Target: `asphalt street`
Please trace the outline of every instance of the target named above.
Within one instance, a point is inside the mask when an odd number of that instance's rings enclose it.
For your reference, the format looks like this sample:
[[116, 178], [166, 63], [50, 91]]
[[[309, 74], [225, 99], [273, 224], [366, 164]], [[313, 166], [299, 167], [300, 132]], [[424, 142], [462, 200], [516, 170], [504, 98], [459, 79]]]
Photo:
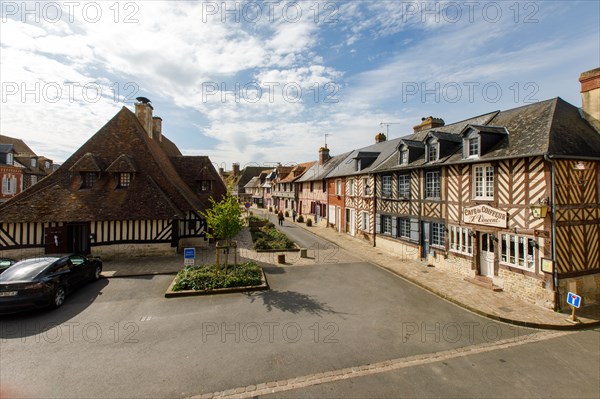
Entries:
[[[427, 356], [454, 349], [486, 346], [505, 339], [516, 342], [543, 332], [503, 324], [475, 315], [437, 297], [369, 263], [340, 261], [306, 266], [268, 267], [266, 271], [271, 290], [257, 293], [167, 299], [162, 296], [174, 276], [102, 279], [71, 295], [61, 309], [9, 316], [0, 319], [0, 386], [5, 397], [133, 398], [184, 397], [319, 373], [417, 355]], [[399, 371], [278, 393], [281, 397], [348, 396], [362, 397], [435, 396], [508, 396], [524, 386], [522, 397], [535, 397], [552, 390], [548, 387], [535, 391], [535, 386], [548, 380], [566, 389], [577, 389], [586, 395], [600, 392], [598, 385], [599, 334], [593, 331], [572, 334], [565, 338], [523, 344], [513, 348], [452, 358], [444, 366], [434, 362]], [[307, 232], [298, 230], [293, 239], [306, 240], [302, 244], [331, 245]], [[353, 258], [341, 250], [338, 259]]]

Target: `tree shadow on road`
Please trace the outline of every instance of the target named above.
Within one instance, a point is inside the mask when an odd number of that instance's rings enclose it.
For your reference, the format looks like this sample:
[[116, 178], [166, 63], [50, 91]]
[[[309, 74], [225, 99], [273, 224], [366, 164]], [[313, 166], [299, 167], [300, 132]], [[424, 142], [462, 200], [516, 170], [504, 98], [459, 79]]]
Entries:
[[339, 312], [336, 311], [328, 305], [320, 301], [309, 295], [292, 291], [283, 291], [269, 290], [265, 291], [248, 293], [246, 295], [252, 303], [258, 298], [262, 299], [264, 305], [269, 312], [275, 309], [296, 314], [306, 312], [312, 315], [321, 316], [326, 314], [345, 315], [349, 313]]

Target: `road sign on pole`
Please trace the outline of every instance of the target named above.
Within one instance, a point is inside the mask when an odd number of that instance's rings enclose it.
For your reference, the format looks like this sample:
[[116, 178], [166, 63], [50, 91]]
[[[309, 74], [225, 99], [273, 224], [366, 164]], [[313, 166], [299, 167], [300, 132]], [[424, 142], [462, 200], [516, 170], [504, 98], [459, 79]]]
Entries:
[[576, 322], [577, 322], [577, 319], [575, 315], [575, 310], [581, 306], [581, 297], [571, 292], [568, 292], [567, 297], [567, 302], [571, 307], [572, 305], [572, 313], [571, 320], [569, 321]]
[[193, 266], [195, 263], [196, 253], [196, 249], [194, 248], [184, 248], [184, 265], [187, 266]]

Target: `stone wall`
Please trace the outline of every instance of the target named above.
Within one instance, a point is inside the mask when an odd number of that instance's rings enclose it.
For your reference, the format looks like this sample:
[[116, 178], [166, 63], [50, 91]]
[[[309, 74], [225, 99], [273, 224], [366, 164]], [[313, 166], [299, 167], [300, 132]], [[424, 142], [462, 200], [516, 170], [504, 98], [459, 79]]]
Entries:
[[101, 257], [102, 260], [113, 260], [121, 258], [127, 258], [149, 256], [155, 256], [174, 255], [177, 253], [177, 249], [173, 247], [168, 243], [162, 243], [158, 244], [122, 244], [91, 247], [91, 256], [96, 256]]
[[564, 310], [570, 308], [570, 307], [566, 302], [568, 292], [572, 292], [582, 297], [582, 306], [600, 303], [600, 273], [564, 279], [559, 279], [560, 304], [560, 308]]
[[554, 299], [554, 294], [551, 285], [542, 280], [501, 268], [499, 268], [498, 279], [494, 278], [494, 283], [503, 288], [503, 291], [514, 297], [548, 308], [553, 309]]
[[381, 235], [377, 235], [376, 242], [376, 247], [380, 248], [384, 251], [395, 256], [399, 257], [400, 260], [420, 260], [420, 256], [418, 247], [402, 242], [403, 241], [389, 239]]

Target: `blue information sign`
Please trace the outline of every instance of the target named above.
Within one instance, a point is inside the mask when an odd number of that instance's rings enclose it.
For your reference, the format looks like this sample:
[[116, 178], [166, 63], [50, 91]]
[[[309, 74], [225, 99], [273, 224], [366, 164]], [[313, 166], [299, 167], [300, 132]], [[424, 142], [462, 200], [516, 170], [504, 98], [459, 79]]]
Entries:
[[575, 308], [580, 308], [581, 304], [581, 297], [571, 292], [569, 292], [567, 296], [567, 303]]
[[184, 251], [184, 259], [195, 259], [196, 255], [196, 251], [195, 248], [185, 248]]

